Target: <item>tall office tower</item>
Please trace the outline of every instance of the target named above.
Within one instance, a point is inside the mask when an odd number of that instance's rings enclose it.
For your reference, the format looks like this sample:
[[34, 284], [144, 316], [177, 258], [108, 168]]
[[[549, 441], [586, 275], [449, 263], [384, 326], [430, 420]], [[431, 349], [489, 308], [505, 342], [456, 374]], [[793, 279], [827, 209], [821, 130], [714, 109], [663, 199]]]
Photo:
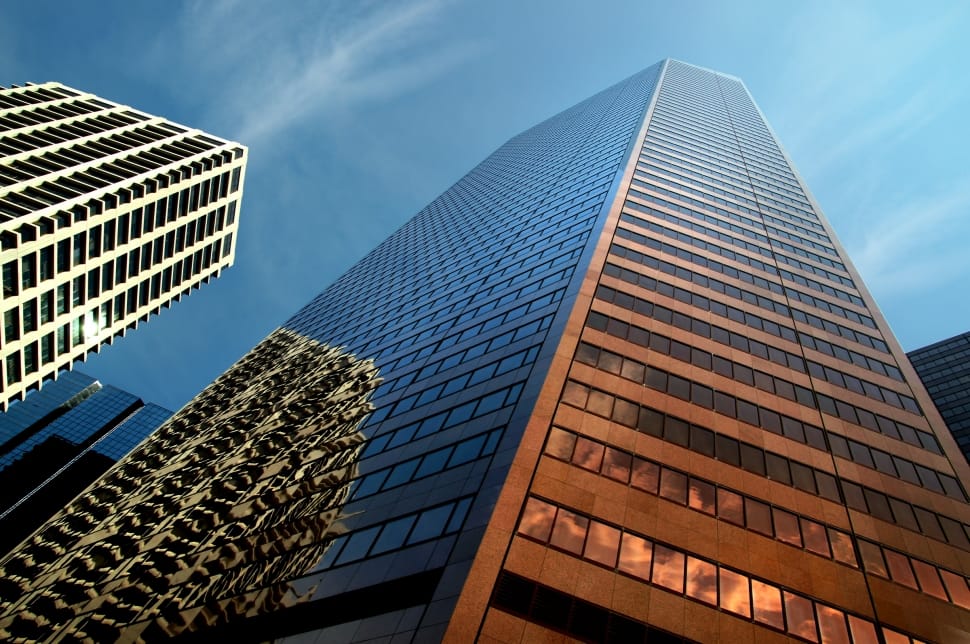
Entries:
[[[566, 636], [588, 641], [881, 642], [955, 641], [970, 630], [970, 510], [962, 483], [970, 472], [877, 309], [742, 83], [736, 78], [665, 60], [511, 139], [371, 252], [3, 562], [0, 577], [0, 632], [5, 638], [236, 637], [269, 639], [299, 634], [301, 641], [542, 641]], [[383, 380], [374, 393], [367, 360], [373, 360]], [[311, 416], [330, 406], [342, 421]], [[356, 420], [370, 402], [376, 409], [361, 425]], [[357, 357], [332, 357], [335, 344]]]
[[966, 458], [970, 461], [970, 331], [912, 351], [907, 355], [963, 453]]
[[3, 341], [0, 350], [0, 405], [5, 406], [87, 355], [212, 278], [234, 262], [233, 244], [247, 152], [244, 147], [57, 83], [0, 88], [0, 265], [2, 272]]
[[87, 375], [75, 371], [62, 373], [57, 381], [48, 383], [39, 391], [35, 391], [0, 415], [0, 557], [29, 535], [172, 415], [171, 411], [151, 403], [146, 404], [136, 396], [111, 386], [105, 386]]

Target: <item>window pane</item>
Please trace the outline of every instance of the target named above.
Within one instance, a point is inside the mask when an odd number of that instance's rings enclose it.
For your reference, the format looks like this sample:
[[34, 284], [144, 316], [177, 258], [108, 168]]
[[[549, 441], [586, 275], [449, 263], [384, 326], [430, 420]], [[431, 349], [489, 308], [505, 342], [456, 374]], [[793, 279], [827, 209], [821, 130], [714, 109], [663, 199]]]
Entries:
[[650, 581], [650, 575], [652, 556], [652, 543], [634, 535], [624, 534], [622, 540], [618, 569], [646, 581]]
[[746, 523], [749, 528], [753, 530], [769, 536], [773, 536], [771, 513], [769, 506], [746, 497], [745, 501], [746, 519]]
[[616, 566], [620, 535], [619, 530], [593, 520], [590, 525], [588, 538], [583, 556], [588, 559], [598, 562], [612, 568]]
[[632, 456], [626, 453], [607, 446], [602, 471], [604, 475], [625, 483], [629, 481], [632, 460]]
[[970, 591], [964, 578], [949, 571], [940, 569], [940, 573], [952, 600], [956, 604], [966, 609], [970, 609]]
[[417, 515], [412, 515], [388, 523], [385, 525], [371, 551], [372, 555], [390, 550], [402, 546], [415, 520]]
[[819, 625], [821, 633], [822, 644], [850, 644], [849, 634], [846, 625], [846, 615], [840, 611], [833, 608], [816, 604]]
[[920, 585], [924, 592], [947, 602], [946, 594], [935, 567], [923, 562], [915, 560], [911, 560], [914, 569]]
[[735, 572], [721, 568], [719, 576], [720, 598], [721, 608], [746, 618], [751, 618], [750, 596], [747, 578]]
[[604, 450], [604, 446], [583, 437], [578, 437], [572, 460], [573, 463], [586, 469], [598, 472], [601, 465]]
[[751, 585], [754, 608], [754, 617], [755, 621], [772, 626], [779, 629], [784, 629], [781, 599], [781, 591], [775, 587], [753, 579]]
[[743, 498], [739, 495], [719, 487], [717, 491], [717, 503], [718, 517], [740, 526], [744, 526]]
[[689, 484], [689, 506], [695, 509], [713, 515], [715, 508], [715, 487], [708, 483], [696, 479], [692, 477]]
[[613, 401], [613, 396], [601, 391], [595, 390], [591, 390], [589, 396], [586, 407], [589, 412], [608, 418], [611, 416]]
[[588, 519], [572, 512], [560, 509], [555, 521], [550, 540], [550, 544], [578, 555], [582, 552], [584, 542], [589, 522]]
[[550, 432], [546, 447], [546, 453], [567, 461], [571, 458], [576, 439], [575, 435], [558, 428], [553, 428]]
[[685, 555], [658, 544], [655, 548], [654, 559], [654, 570], [652, 579], [653, 583], [662, 586], [679, 593], [684, 592], [684, 573]]
[[891, 550], [883, 550], [885, 557], [892, 580], [915, 589], [918, 589], [913, 572], [910, 566], [908, 557]]
[[788, 620], [788, 632], [814, 642], [818, 641], [812, 603], [809, 599], [785, 591], [784, 595], [786, 612]]
[[817, 554], [827, 557], [831, 556], [824, 526], [809, 520], [802, 518], [800, 521], [805, 548]]
[[879, 644], [874, 625], [868, 621], [850, 614], [848, 618], [853, 644]]
[[717, 570], [715, 565], [692, 557], [687, 557], [687, 564], [686, 595], [712, 605], [717, 605]]
[[652, 494], [657, 494], [660, 467], [657, 465], [638, 458], [633, 458], [632, 469], [631, 484], [635, 487]]
[[534, 498], [529, 498], [526, 505], [519, 527], [519, 533], [526, 535], [544, 542], [548, 541], [556, 511], [555, 506]]
[[866, 541], [858, 540], [859, 550], [862, 558], [864, 570], [869, 573], [888, 578], [887, 570], [883, 561], [881, 549], [876, 545]]
[[797, 517], [787, 512], [775, 508], [772, 512], [776, 537], [783, 542], [788, 543], [797, 547], [801, 547], [802, 543], [799, 531], [798, 521]]
[[661, 472], [660, 495], [665, 498], [683, 505], [687, 503], [687, 477], [683, 474], [674, 471], [664, 467]]
[[834, 529], [829, 529], [828, 532], [833, 554], [835, 560], [852, 566], [857, 568], [858, 565], [850, 536]]

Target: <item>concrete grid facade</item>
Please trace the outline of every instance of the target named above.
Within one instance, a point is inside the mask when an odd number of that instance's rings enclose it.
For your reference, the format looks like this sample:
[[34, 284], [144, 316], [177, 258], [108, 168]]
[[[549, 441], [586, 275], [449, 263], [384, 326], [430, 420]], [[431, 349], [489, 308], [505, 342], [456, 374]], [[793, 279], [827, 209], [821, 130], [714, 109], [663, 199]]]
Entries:
[[247, 151], [244, 147], [57, 83], [0, 88], [0, 267], [2, 274], [3, 339], [0, 364], [3, 406], [25, 393], [149, 317], [231, 265]]
[[[267, 542], [241, 562], [217, 561], [232, 587], [207, 581], [193, 592], [190, 569], [170, 564], [173, 551], [212, 559], [239, 513], [219, 479], [185, 497], [178, 534], [139, 533], [140, 518], [157, 507], [100, 507], [97, 499], [118, 496], [117, 483], [93, 491], [4, 560], [0, 588], [0, 626], [6, 636], [42, 639], [58, 632], [196, 635], [313, 641], [541, 641], [569, 637], [588, 641], [953, 642], [970, 630], [970, 512], [964, 485], [970, 472], [868, 292], [740, 80], [669, 59], [649, 68], [511, 139], [398, 230], [285, 324], [285, 333], [336, 346], [375, 364], [383, 380], [370, 397], [375, 409], [351, 442], [308, 453], [295, 474], [263, 474], [257, 486], [300, 482], [294, 496], [260, 508], [269, 517], [299, 517], [310, 524], [303, 536]], [[133, 539], [144, 545], [138, 570], [98, 560]], [[175, 600], [152, 608], [144, 585], [174, 591]], [[79, 590], [110, 580], [111, 598], [95, 598]], [[232, 408], [205, 412], [230, 427]], [[118, 476], [142, 466], [131, 459], [118, 464]], [[172, 428], [196, 422], [177, 413]], [[270, 336], [250, 356], [266, 356]], [[185, 531], [204, 516], [205, 530]]]

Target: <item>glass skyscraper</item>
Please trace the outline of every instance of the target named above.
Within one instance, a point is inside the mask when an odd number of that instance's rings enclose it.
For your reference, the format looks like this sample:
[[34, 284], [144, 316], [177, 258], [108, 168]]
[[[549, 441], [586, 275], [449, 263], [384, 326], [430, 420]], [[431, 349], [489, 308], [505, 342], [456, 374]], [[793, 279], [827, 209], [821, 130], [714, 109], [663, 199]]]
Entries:
[[0, 632], [9, 637], [229, 637], [318, 641], [541, 641], [566, 636], [589, 641], [729, 641], [890, 642], [951, 641], [970, 630], [970, 516], [964, 484], [970, 472], [862, 282], [742, 83], [732, 77], [667, 59], [509, 140], [325, 290], [1, 565]]
[[6, 553], [42, 524], [171, 416], [172, 412], [152, 403], [147, 404], [133, 394], [100, 382], [80, 372], [69, 371], [0, 414], [0, 553]]

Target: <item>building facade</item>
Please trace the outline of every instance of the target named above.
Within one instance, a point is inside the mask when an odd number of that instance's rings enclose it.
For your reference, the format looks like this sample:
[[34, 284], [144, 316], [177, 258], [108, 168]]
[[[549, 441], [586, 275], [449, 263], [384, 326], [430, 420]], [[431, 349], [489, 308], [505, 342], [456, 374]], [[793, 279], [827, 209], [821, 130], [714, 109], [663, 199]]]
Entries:
[[242, 146], [56, 83], [0, 88], [0, 266], [2, 277], [3, 338], [0, 363], [0, 402], [5, 406], [87, 355], [212, 278], [233, 262], [233, 248], [247, 152]]
[[[743, 84], [729, 76], [667, 59], [509, 140], [353, 267], [1, 564], [0, 631], [8, 638], [184, 636], [311, 641], [537, 641], [567, 637], [590, 641], [732, 641], [885, 642], [956, 641], [970, 630], [970, 514], [964, 484], [970, 472], [867, 291]], [[295, 459], [270, 465], [245, 441], [263, 438]], [[162, 452], [209, 470], [187, 476], [158, 458]], [[315, 422], [323, 429], [316, 446], [289, 451]], [[308, 414], [337, 401], [345, 426]], [[347, 388], [315, 392], [310, 383], [343, 379]], [[372, 360], [383, 380], [374, 390], [367, 362]], [[226, 447], [254, 456], [225, 462]], [[162, 507], [178, 509], [168, 521], [154, 521]], [[375, 410], [356, 426], [365, 397]], [[336, 361], [326, 345], [340, 345], [348, 355]]]
[[80, 372], [70, 370], [0, 414], [0, 552], [5, 554], [56, 513], [171, 416], [173, 412], [151, 403], [146, 404], [137, 396], [100, 382]]
[[966, 458], [970, 461], [970, 331], [909, 352], [907, 355], [926, 388], [933, 401]]

